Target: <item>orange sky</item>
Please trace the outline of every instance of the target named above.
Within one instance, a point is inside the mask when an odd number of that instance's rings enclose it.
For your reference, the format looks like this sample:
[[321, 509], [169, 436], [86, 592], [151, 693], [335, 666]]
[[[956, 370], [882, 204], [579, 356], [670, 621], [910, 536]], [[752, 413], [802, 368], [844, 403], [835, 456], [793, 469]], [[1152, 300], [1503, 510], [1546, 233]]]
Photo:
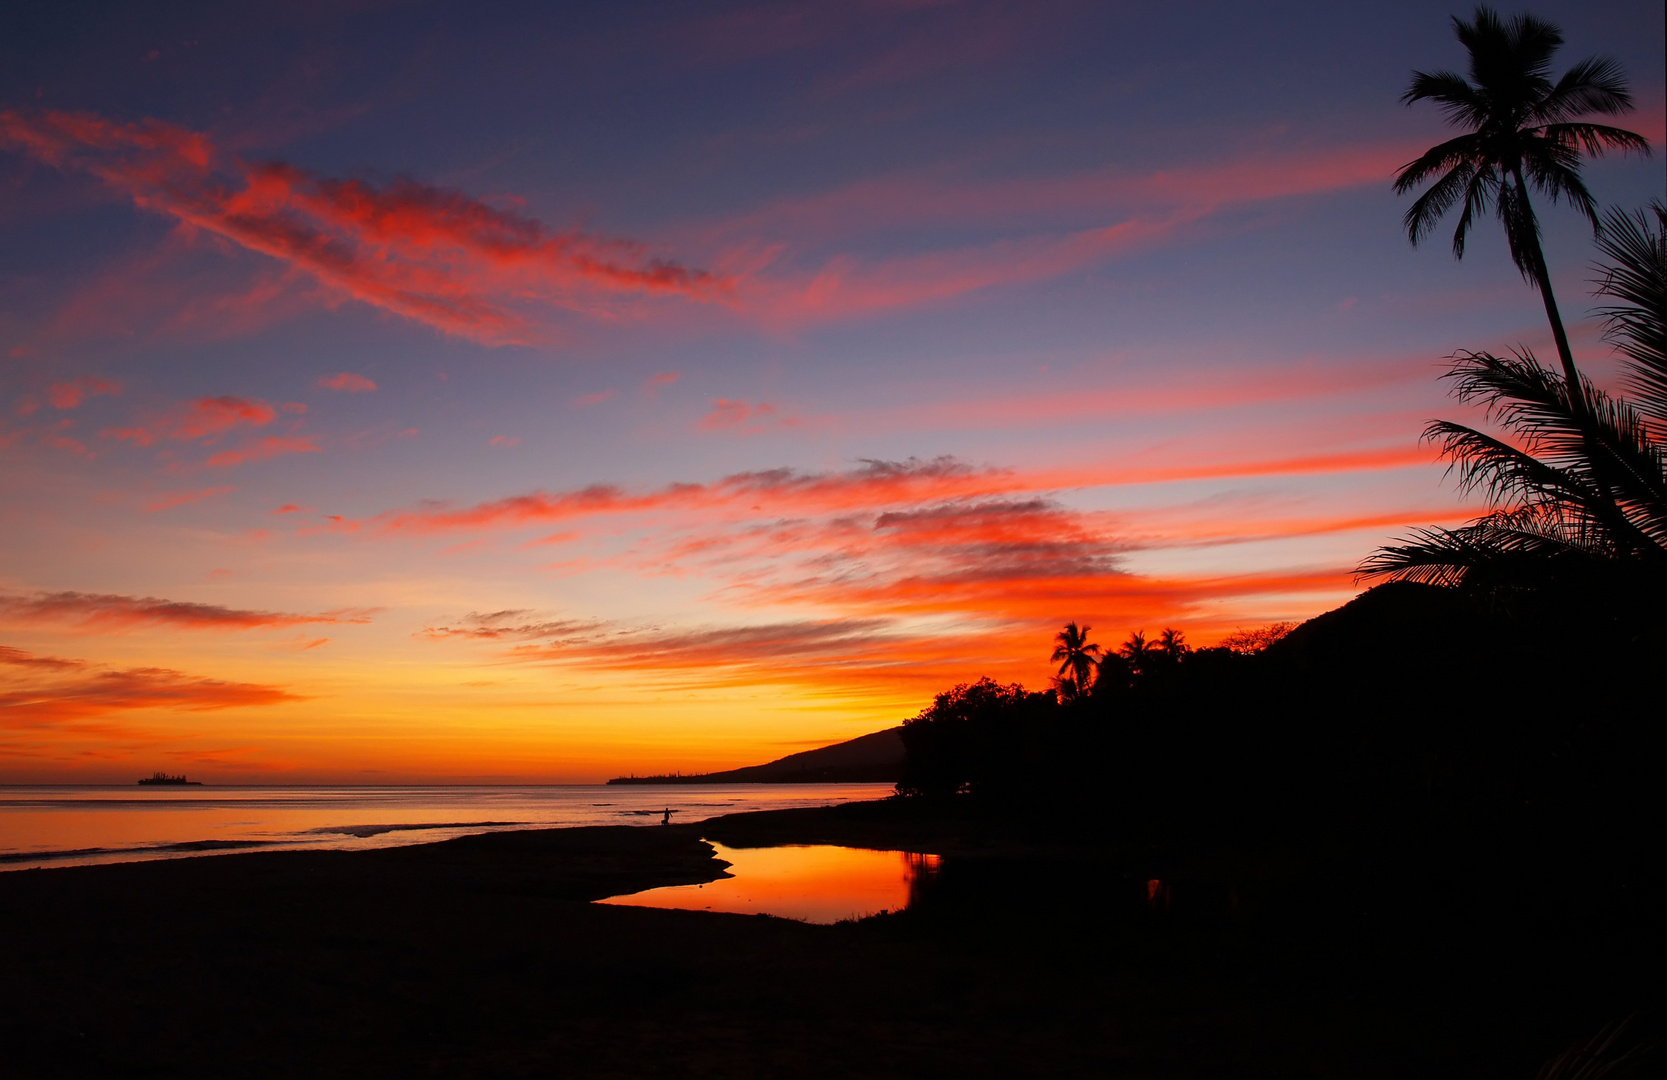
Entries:
[[[1235, 6], [1142, 10], [1064, 3], [1048, 17], [995, 3], [865, 3], [551, 8], [516, 22], [441, 3], [434, 26], [371, 9], [300, 13], [192, 7], [85, 23], [46, 11], [0, 50], [0, 506], [0, 782], [128, 782], [159, 768], [215, 782], [596, 781], [615, 774], [743, 766], [896, 724], [946, 687], [985, 675], [1045, 687], [1052, 634], [1070, 619], [1105, 645], [1175, 625], [1194, 643], [1336, 607], [1358, 591], [1352, 568], [1379, 543], [1473, 515], [1418, 434], [1431, 416], [1477, 419], [1444, 397], [1440, 358], [1460, 348], [1548, 347], [1542, 315], [1489, 223], [1462, 261], [1406, 243], [1390, 177], [1446, 131], [1438, 114], [1397, 104], [1411, 67], [1460, 63], [1439, 4], [1362, 5], [1345, 20], [1299, 6], [1245, 22]], [[1550, 6], [1569, 31], [1568, 58], [1615, 52], [1635, 79], [1639, 109], [1625, 123], [1662, 143], [1661, 5], [1625, 3]], [[1606, 379], [1611, 355], [1587, 315], [1589, 234], [1553, 207], [1545, 240], [1581, 366]], [[1660, 161], [1603, 160], [1587, 170], [1600, 201], [1633, 207], [1660, 193]]]

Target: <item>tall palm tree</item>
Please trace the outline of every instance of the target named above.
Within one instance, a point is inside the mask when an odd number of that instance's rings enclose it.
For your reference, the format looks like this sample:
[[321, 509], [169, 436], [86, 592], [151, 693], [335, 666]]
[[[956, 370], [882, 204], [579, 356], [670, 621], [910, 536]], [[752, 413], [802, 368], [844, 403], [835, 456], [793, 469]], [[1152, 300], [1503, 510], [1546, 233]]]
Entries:
[[1179, 661], [1182, 656], [1191, 651], [1184, 641], [1184, 633], [1173, 628], [1166, 627], [1160, 635], [1154, 647], [1171, 661]]
[[1597, 157], [1611, 149], [1649, 154], [1648, 141], [1634, 132], [1575, 119], [1590, 114], [1618, 115], [1633, 108], [1626, 80], [1615, 60], [1593, 56], [1577, 63], [1552, 83], [1551, 59], [1564, 40], [1557, 26], [1526, 14], [1507, 20], [1487, 6], [1477, 6], [1470, 23], [1454, 16], [1455, 34], [1470, 54], [1469, 79], [1453, 71], [1416, 72], [1402, 100], [1409, 105], [1426, 98], [1439, 104], [1452, 125], [1467, 129], [1466, 133], [1432, 147], [1400, 171], [1394, 189], [1401, 195], [1438, 176], [1408, 210], [1403, 221], [1414, 246], [1427, 236], [1451, 207], [1463, 204], [1452, 242], [1455, 257], [1462, 258], [1467, 233], [1476, 215], [1493, 207], [1504, 228], [1514, 263], [1540, 292], [1577, 415], [1586, 413], [1584, 392], [1555, 300], [1539, 238], [1539, 226], [1528, 194], [1531, 186], [1554, 203], [1565, 199], [1598, 229], [1597, 208], [1579, 173], [1582, 154]]
[[1615, 399], [1588, 383], [1577, 398], [1565, 380], [1541, 367], [1527, 351], [1505, 359], [1485, 353], [1457, 353], [1450, 374], [1460, 400], [1481, 402], [1514, 441], [1448, 422], [1432, 422], [1425, 436], [1440, 443], [1464, 487], [1485, 492], [1495, 510], [1459, 529], [1424, 529], [1402, 544], [1382, 548], [1360, 565], [1361, 575], [1425, 581], [1438, 584], [1519, 587], [1545, 584], [1560, 578], [1577, 584], [1602, 579], [1658, 588], [1667, 587], [1667, 447], [1661, 422], [1667, 413], [1667, 206], [1653, 205], [1654, 229], [1646, 215], [1607, 214], [1598, 246], [1610, 261], [1600, 265], [1599, 294], [1622, 302], [1604, 310], [1609, 336], [1623, 354], [1623, 378], [1631, 397]]
[[1080, 629], [1074, 621], [1066, 624], [1064, 629], [1055, 637], [1055, 647], [1051, 659], [1062, 663], [1057, 673], [1062, 680], [1069, 673], [1076, 693], [1080, 694], [1089, 687], [1089, 674], [1095, 669], [1101, 646], [1088, 642], [1087, 635], [1092, 628], [1084, 624]]

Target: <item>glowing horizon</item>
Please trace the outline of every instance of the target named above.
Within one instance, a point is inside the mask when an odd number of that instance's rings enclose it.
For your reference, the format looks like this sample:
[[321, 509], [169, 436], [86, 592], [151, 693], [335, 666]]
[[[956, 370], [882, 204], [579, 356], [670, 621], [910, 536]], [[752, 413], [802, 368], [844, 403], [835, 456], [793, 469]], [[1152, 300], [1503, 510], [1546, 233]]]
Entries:
[[[1337, 19], [1315, 4], [1257, 16], [1220, 4], [1185, 12], [874, 2], [855, 5], [600, 6], [586, 12], [250, 13], [115, 14], [93, 29], [46, 11], [12, 39], [0, 85], [5, 295], [1, 307], [0, 782], [127, 782], [160, 769], [219, 782], [557, 782], [743, 766], [898, 724], [947, 686], [984, 676], [1045, 687], [1052, 633], [1073, 619], [1103, 645], [1175, 625], [1194, 643], [1335, 608], [1358, 592], [1352, 567], [1392, 537], [1474, 516], [1418, 434], [1431, 416], [1465, 416], [1434, 376], [1456, 348], [1551, 350], [1538, 299], [1512, 267], [1491, 219], [1456, 264], [1442, 242], [1409, 248], [1393, 171], [1448, 132], [1435, 110], [1397, 104], [1411, 70], [1462, 63], [1440, 4], [1386, 4]], [[1660, 4], [1535, 5], [1569, 36], [1558, 69], [1594, 52], [1620, 58], [1640, 108], [1617, 122], [1663, 146]], [[1545, 208], [1546, 248], [1577, 356], [1601, 382], [1613, 365], [1589, 317], [1589, 231], [1567, 207]], [[1585, 175], [1602, 203], [1633, 207], [1662, 196], [1660, 158], [1591, 161]]]

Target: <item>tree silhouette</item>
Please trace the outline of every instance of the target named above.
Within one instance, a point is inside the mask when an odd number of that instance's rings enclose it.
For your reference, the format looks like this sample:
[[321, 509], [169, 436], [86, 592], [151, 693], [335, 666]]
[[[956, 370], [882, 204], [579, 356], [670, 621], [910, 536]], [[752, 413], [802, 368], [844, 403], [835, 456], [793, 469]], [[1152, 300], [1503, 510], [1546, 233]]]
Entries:
[[1099, 645], [1088, 642], [1087, 635], [1091, 627], [1085, 625], [1079, 628], [1073, 620], [1067, 623], [1064, 628], [1055, 638], [1055, 646], [1051, 659], [1060, 663], [1058, 674], [1063, 685], [1065, 675], [1070, 674], [1072, 690], [1066, 694], [1071, 697], [1078, 696], [1089, 688], [1089, 674], [1095, 670], [1101, 650]]
[[1667, 583], [1667, 444], [1663, 443], [1661, 419], [1667, 412], [1667, 206], [1654, 205], [1655, 228], [1646, 216], [1610, 212], [1598, 245], [1611, 262], [1600, 265], [1599, 293], [1622, 302], [1605, 310], [1609, 336], [1623, 353], [1623, 376], [1633, 397], [1616, 399], [1586, 382], [1579, 394], [1525, 350], [1508, 359], [1474, 351], [1454, 355], [1449, 375], [1459, 400], [1484, 404], [1490, 417], [1515, 438], [1510, 440], [1445, 421], [1432, 422], [1424, 436], [1439, 443], [1465, 489], [1484, 492], [1495, 509], [1460, 529], [1422, 529], [1405, 543], [1384, 547], [1361, 564], [1361, 574], [1449, 585], [1534, 586], [1562, 579], [1577, 583], [1622, 578]]
[[1504, 228], [1514, 263], [1541, 293], [1576, 416], [1586, 415], [1586, 400], [1555, 300], [1539, 238], [1539, 226], [1529, 198], [1530, 185], [1554, 203], [1565, 199], [1599, 230], [1596, 204], [1579, 174], [1582, 154], [1596, 157], [1611, 149], [1649, 154], [1648, 140], [1630, 131], [1574, 119], [1592, 113], [1615, 115], [1631, 110], [1632, 102], [1624, 75], [1614, 60], [1592, 56], [1575, 64], [1554, 84], [1550, 77], [1552, 57], [1564, 40], [1557, 26], [1524, 13], [1506, 21], [1489, 7], [1478, 5], [1469, 23], [1453, 17], [1455, 34], [1470, 54], [1469, 79], [1452, 71], [1416, 72], [1402, 100], [1409, 105], [1426, 98], [1439, 104], [1452, 125], [1468, 129], [1465, 134], [1432, 147], [1400, 171], [1394, 189], [1401, 195], [1439, 175], [1406, 212], [1404, 222], [1414, 246], [1430, 233], [1450, 208], [1463, 204], [1452, 242], [1455, 257], [1462, 258], [1467, 233], [1476, 215], [1493, 207]]
[[1119, 654], [1127, 663], [1133, 673], [1142, 674], [1150, 668], [1152, 659], [1156, 653], [1155, 646], [1147, 641], [1143, 631], [1135, 631], [1119, 649]]
[[1167, 627], [1162, 631], [1154, 647], [1170, 661], [1178, 661], [1191, 650], [1190, 646], [1186, 645], [1184, 641], [1184, 633], [1173, 628]]

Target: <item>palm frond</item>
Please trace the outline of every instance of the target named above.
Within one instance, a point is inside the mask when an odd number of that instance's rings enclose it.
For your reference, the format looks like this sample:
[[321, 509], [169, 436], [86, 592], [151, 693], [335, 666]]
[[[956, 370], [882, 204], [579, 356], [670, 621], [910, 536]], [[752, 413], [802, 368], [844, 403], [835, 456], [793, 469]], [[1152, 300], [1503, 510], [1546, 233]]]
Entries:
[[1544, 122], [1552, 122], [1575, 116], [1592, 113], [1615, 115], [1632, 110], [1633, 103], [1624, 73], [1616, 60], [1606, 57], [1588, 57], [1572, 66], [1533, 110], [1532, 118]]
[[1577, 147], [1588, 156], [1601, 157], [1611, 150], [1623, 153], [1637, 153], [1645, 157], [1650, 157], [1651, 147], [1648, 139], [1631, 131], [1607, 125], [1582, 122], [1550, 123], [1534, 130], [1543, 137], [1571, 149]]
[[1603, 275], [1596, 280], [1597, 293], [1622, 302], [1599, 310], [1598, 314], [1606, 321], [1605, 338], [1613, 343], [1629, 361], [1624, 382], [1637, 410], [1652, 423], [1651, 434], [1658, 441], [1667, 436], [1667, 206], [1658, 201], [1649, 208], [1655, 219], [1654, 229], [1644, 211], [1632, 215], [1617, 209], [1606, 214], [1597, 246], [1608, 261], [1594, 266]]
[[1411, 85], [1399, 100], [1409, 105], [1421, 100], [1432, 100], [1442, 108], [1451, 124], [1477, 127], [1489, 108], [1486, 98], [1461, 75], [1450, 71], [1427, 72], [1415, 71]]
[[1394, 188], [1397, 194], [1404, 194], [1437, 173], [1467, 165], [1473, 167], [1480, 150], [1479, 140], [1475, 134], [1465, 134], [1433, 146], [1417, 159], [1402, 167], [1398, 173]]
[[1480, 490], [1502, 505], [1521, 505], [1535, 499], [1556, 501], [1576, 517], [1601, 523], [1623, 546], [1667, 556], [1667, 466], [1662, 445], [1652, 439], [1637, 409], [1583, 380], [1584, 410], [1576, 408], [1561, 377], [1540, 366], [1531, 353], [1525, 350], [1508, 359], [1474, 351], [1455, 354], [1447, 378], [1454, 380], [1453, 392], [1462, 402], [1483, 404], [1488, 418], [1516, 436], [1519, 446], [1454, 423], [1432, 423], [1425, 436], [1441, 443], [1466, 491]]

